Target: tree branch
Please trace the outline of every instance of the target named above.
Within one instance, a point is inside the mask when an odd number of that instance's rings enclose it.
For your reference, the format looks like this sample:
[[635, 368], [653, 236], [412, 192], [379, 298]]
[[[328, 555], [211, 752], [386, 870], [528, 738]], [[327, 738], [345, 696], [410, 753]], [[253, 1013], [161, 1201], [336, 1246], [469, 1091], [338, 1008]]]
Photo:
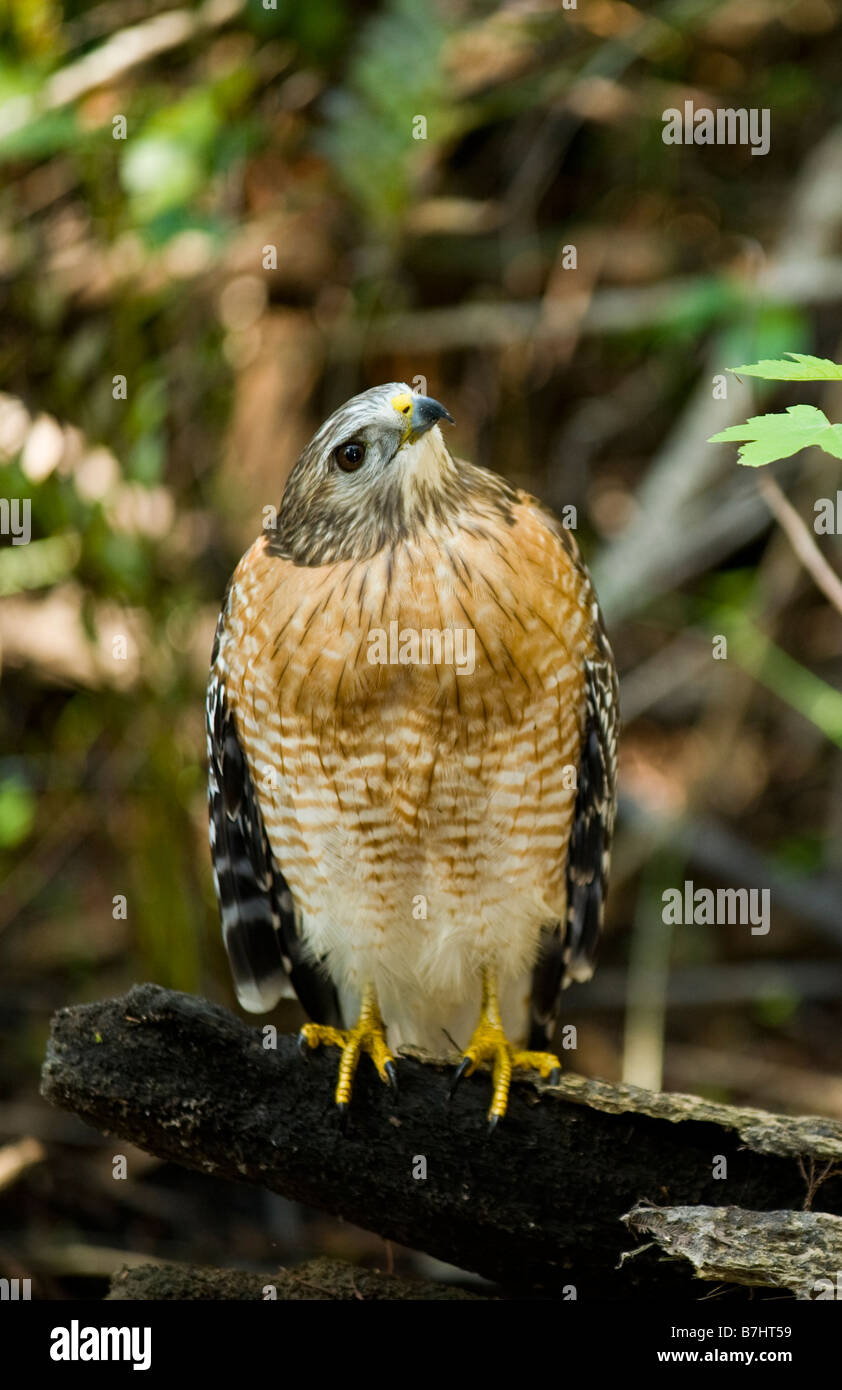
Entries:
[[[621, 1253], [636, 1246], [621, 1218], [639, 1202], [719, 1206], [732, 1192], [746, 1209], [799, 1209], [806, 1196], [797, 1158], [842, 1159], [842, 1124], [819, 1118], [792, 1119], [567, 1075], [557, 1088], [516, 1082], [505, 1122], [488, 1139], [485, 1116], [491, 1091], [487, 1074], [466, 1078], [452, 1103], [447, 1102], [450, 1063], [405, 1053], [399, 1060], [400, 1093], [394, 1097], [364, 1058], [355, 1082], [349, 1127], [343, 1135], [333, 1103], [337, 1053], [328, 1049], [303, 1061], [293, 1037], [279, 1036], [276, 1050], [263, 1048], [263, 1033], [207, 1001], [143, 984], [122, 998], [62, 1010], [55, 1016], [41, 1083], [45, 1099], [160, 1157], [206, 1172], [264, 1186], [496, 1281], [512, 1291], [557, 1295], [571, 1284], [579, 1296], [614, 1297], [692, 1290], [692, 1271], [647, 1251], [617, 1268]], [[816, 1206], [842, 1213], [842, 1182], [832, 1178], [816, 1192]], [[725, 1182], [711, 1176], [719, 1154], [728, 1161]]]
[[838, 612], [842, 613], [842, 581], [824, 557], [816, 544], [815, 537], [771, 474], [765, 472], [758, 476], [758, 485], [768, 505], [784, 531], [796, 555], [812, 577], [815, 583]]

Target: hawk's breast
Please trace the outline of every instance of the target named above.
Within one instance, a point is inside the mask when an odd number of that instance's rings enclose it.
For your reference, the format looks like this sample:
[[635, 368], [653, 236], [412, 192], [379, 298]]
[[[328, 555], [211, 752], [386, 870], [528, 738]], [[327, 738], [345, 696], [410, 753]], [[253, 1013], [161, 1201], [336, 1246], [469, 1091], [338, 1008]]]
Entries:
[[540, 926], [564, 915], [566, 854], [575, 800], [584, 688], [584, 662], [593, 645], [592, 595], [571, 548], [526, 500], [515, 509], [513, 524], [484, 518], [454, 531], [401, 542], [368, 560], [301, 568], [271, 555], [262, 537], [240, 564], [232, 583], [220, 660], [224, 665], [228, 695], [259, 797], [269, 842], [301, 912], [302, 933], [343, 989], [375, 975], [387, 1017], [389, 996], [405, 999], [406, 989], [425, 990], [430, 1001], [461, 997], [481, 950], [496, 954], [502, 981], [520, 978], [534, 963]]

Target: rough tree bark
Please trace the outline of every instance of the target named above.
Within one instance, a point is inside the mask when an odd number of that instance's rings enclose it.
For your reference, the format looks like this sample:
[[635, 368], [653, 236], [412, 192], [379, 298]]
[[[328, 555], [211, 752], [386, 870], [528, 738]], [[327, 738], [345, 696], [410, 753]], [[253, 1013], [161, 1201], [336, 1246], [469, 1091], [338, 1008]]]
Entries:
[[112, 1278], [107, 1299], [115, 1301], [267, 1301], [267, 1289], [273, 1289], [276, 1301], [484, 1301], [481, 1295], [428, 1280], [412, 1279], [357, 1267], [341, 1261], [321, 1257], [306, 1262], [290, 1270], [280, 1270], [271, 1274], [184, 1265], [144, 1265], [118, 1270]]
[[[699, 1296], [691, 1266], [652, 1248], [620, 1261], [643, 1243], [622, 1220], [635, 1206], [720, 1206], [725, 1201], [755, 1211], [803, 1209], [806, 1196], [805, 1174], [842, 1157], [842, 1124], [819, 1118], [792, 1119], [567, 1075], [557, 1087], [516, 1082], [507, 1117], [490, 1138], [485, 1131], [490, 1079], [481, 1073], [464, 1080], [452, 1103], [447, 1100], [451, 1061], [402, 1055], [397, 1096], [380, 1082], [366, 1058], [359, 1068], [348, 1126], [343, 1134], [332, 1100], [337, 1053], [329, 1049], [302, 1060], [293, 1037], [279, 1036], [276, 1049], [264, 1048], [262, 1032], [202, 999], [142, 984], [122, 998], [61, 1010], [55, 1017], [42, 1079], [42, 1095], [102, 1130], [187, 1167], [264, 1186], [491, 1279], [512, 1293], [557, 1297], [571, 1284], [579, 1297]], [[842, 1178], [832, 1176], [810, 1193], [813, 1209], [842, 1214]], [[718, 1155], [727, 1161], [727, 1179], [712, 1177]]]
[[842, 1267], [842, 1218], [823, 1212], [753, 1212], [737, 1207], [714, 1208], [705, 1206], [656, 1208], [639, 1206], [624, 1219], [631, 1229], [650, 1234], [667, 1254], [690, 1261], [698, 1278], [702, 1280], [787, 1289], [804, 1301], [836, 1300], [838, 1291], [837, 1273]]

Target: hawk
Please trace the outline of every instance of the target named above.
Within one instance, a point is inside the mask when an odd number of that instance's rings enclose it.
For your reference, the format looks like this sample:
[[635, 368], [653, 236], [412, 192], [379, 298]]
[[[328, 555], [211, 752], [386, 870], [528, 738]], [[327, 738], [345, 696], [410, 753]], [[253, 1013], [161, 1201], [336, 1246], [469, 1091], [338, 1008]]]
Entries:
[[325, 1044], [341, 1049], [335, 1102], [345, 1112], [359, 1058], [367, 1052], [382, 1079], [396, 1086], [394, 1052], [401, 1043], [440, 1051], [444, 1038], [461, 1040], [465, 1050], [455, 1080], [483, 1065], [492, 1067], [491, 1127], [505, 1114], [513, 1069], [531, 1070], [552, 1082], [560, 1065], [548, 1047], [564, 985], [590, 977], [602, 920], [615, 806], [617, 721], [617, 675], [592, 585], [571, 533], [535, 499], [491, 472], [452, 457], [439, 426], [453, 417], [436, 401], [395, 382], [357, 394], [324, 422], [289, 474], [274, 530], [264, 532], [239, 562], [226, 592], [215, 638], [207, 699], [211, 851], [224, 936], [239, 1003], [250, 1012], [268, 1011], [291, 986], [310, 1019], [299, 1036], [303, 1052]]

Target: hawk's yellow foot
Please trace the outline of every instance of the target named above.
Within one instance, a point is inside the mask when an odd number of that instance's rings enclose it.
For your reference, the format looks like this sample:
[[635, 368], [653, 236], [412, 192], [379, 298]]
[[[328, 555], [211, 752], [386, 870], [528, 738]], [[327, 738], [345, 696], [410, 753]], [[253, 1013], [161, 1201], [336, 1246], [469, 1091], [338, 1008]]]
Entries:
[[394, 1057], [387, 1045], [385, 1027], [373, 987], [367, 986], [364, 990], [359, 1018], [355, 1026], [349, 1030], [311, 1023], [304, 1025], [299, 1034], [299, 1045], [305, 1056], [308, 1048], [329, 1045], [339, 1047], [341, 1052], [335, 1099], [341, 1114], [346, 1113], [351, 1094], [354, 1077], [361, 1053], [367, 1053], [372, 1059], [382, 1080], [397, 1090], [397, 1077]]
[[552, 1053], [514, 1049], [508, 1042], [502, 1024], [493, 973], [487, 970], [483, 974], [481, 1011], [479, 1021], [451, 1084], [451, 1095], [462, 1078], [471, 1074], [481, 1065], [490, 1064], [492, 1068], [493, 1091], [492, 1102], [488, 1114], [489, 1132], [493, 1131], [499, 1121], [506, 1113], [511, 1080], [514, 1069], [537, 1071], [542, 1078], [554, 1083], [560, 1079], [561, 1069], [558, 1058]]

